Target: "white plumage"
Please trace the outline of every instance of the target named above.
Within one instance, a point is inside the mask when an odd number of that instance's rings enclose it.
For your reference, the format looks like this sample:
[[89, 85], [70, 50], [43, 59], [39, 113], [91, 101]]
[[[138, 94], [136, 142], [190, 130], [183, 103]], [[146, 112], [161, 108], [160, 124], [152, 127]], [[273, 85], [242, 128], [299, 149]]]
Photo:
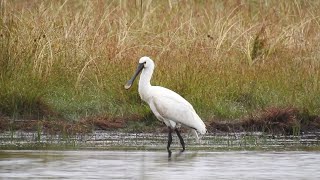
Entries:
[[171, 131], [175, 130], [179, 138], [184, 150], [184, 142], [177, 128], [181, 125], [185, 126], [191, 129], [198, 140], [197, 131], [201, 134], [206, 134], [206, 129], [205, 125], [196, 112], [191, 104], [178, 94], [175, 92], [166, 88], [158, 86], [151, 86], [150, 82], [154, 69], [154, 62], [148, 57], [140, 58], [138, 67], [135, 73], [125, 86], [126, 90], [130, 88], [138, 74], [142, 71], [139, 82], [139, 86], [138, 88], [139, 94], [142, 100], [146, 102], [150, 107], [152, 111], [158, 119], [166, 124], [169, 128], [169, 139], [167, 148], [169, 153], [169, 158], [171, 155], [171, 151], [169, 150], [172, 139], [171, 135]]

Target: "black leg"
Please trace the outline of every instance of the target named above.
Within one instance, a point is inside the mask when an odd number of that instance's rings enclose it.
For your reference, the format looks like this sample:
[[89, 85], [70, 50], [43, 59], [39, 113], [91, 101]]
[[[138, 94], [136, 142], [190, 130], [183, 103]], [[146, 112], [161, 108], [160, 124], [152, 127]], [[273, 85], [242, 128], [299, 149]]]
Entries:
[[169, 129], [168, 138], [168, 142], [167, 146], [168, 156], [170, 158], [172, 153], [170, 149], [170, 146], [172, 142], [172, 130], [169, 126], [168, 131]]
[[179, 139], [183, 149], [179, 152], [184, 152], [185, 150], [185, 144], [183, 139], [182, 136], [181, 136], [179, 131], [177, 130], [179, 129], [175, 129], [175, 131]]

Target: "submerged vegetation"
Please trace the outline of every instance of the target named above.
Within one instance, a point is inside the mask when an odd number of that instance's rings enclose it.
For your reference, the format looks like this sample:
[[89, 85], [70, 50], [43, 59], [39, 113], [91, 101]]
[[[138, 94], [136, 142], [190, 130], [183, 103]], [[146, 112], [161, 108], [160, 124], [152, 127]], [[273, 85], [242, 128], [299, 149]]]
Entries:
[[220, 119], [249, 119], [262, 112], [268, 112], [272, 109], [292, 108], [299, 112], [296, 117], [306, 117], [293, 121], [299, 123], [303, 120], [319, 120], [320, 108], [320, 38], [319, 34], [320, 24], [320, 1], [301, 1], [252, 0], [238, 1], [228, 0], [206, 1], [101, 1], [85, 1], [69, 0], [63, 1], [35, 1], [1, 0], [0, 13], [0, 116], [11, 119], [40, 120], [88, 121], [95, 117], [111, 119], [123, 118], [129, 121], [131, 116], [135, 120], [140, 119], [146, 124], [151, 124], [154, 117], [150, 115], [150, 109], [142, 103], [137, 92], [137, 84], [129, 92], [123, 88], [124, 84], [131, 76], [140, 57], [146, 55], [155, 60], [156, 69], [151, 83], [173, 89], [188, 100], [207, 124]]

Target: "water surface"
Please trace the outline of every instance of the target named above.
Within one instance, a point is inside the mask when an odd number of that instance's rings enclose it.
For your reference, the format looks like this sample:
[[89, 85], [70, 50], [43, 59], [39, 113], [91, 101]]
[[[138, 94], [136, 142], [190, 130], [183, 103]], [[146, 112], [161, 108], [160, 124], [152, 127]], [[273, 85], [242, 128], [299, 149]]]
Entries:
[[0, 151], [0, 178], [3, 179], [160, 179], [246, 179], [320, 179], [320, 152], [314, 151], [283, 151], [279, 152], [269, 151], [242, 151], [220, 152], [194, 151], [188, 151], [179, 156], [175, 151], [170, 161], [165, 151], [28, 151], [9, 150], [5, 151]]

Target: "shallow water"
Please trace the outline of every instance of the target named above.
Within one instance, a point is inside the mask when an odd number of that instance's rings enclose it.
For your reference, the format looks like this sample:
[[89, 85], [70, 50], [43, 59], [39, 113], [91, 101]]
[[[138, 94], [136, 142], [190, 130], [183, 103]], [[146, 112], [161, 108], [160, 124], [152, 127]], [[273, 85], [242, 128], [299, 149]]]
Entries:
[[158, 151], [26, 151], [9, 150], [5, 151], [0, 151], [0, 179], [292, 179], [320, 179], [320, 152], [310, 151], [283, 151], [279, 152], [267, 151], [239, 151], [223, 152], [187, 151], [179, 156], [175, 151], [170, 161], [166, 152]]
[[[8, 132], [0, 133], [0, 149], [33, 149], [42, 145], [58, 145], [56, 146], [66, 145], [74, 147], [78, 149], [84, 148], [89, 149], [93, 149], [136, 150], [162, 150], [166, 148], [167, 142], [167, 133], [130, 133], [102, 131], [95, 131], [92, 133], [69, 136], [65, 134], [58, 134], [52, 135], [41, 132], [30, 132], [16, 131], [14, 132]], [[184, 133], [182, 135], [186, 143], [186, 148], [189, 150], [226, 150], [246, 149], [265, 150], [295, 150], [316, 149], [320, 149], [320, 133], [303, 134], [298, 136], [269, 135], [257, 132], [250, 133], [210, 133], [201, 137], [200, 143], [196, 143], [194, 137]], [[176, 135], [174, 135], [173, 140], [172, 147], [179, 148], [180, 144]]]

